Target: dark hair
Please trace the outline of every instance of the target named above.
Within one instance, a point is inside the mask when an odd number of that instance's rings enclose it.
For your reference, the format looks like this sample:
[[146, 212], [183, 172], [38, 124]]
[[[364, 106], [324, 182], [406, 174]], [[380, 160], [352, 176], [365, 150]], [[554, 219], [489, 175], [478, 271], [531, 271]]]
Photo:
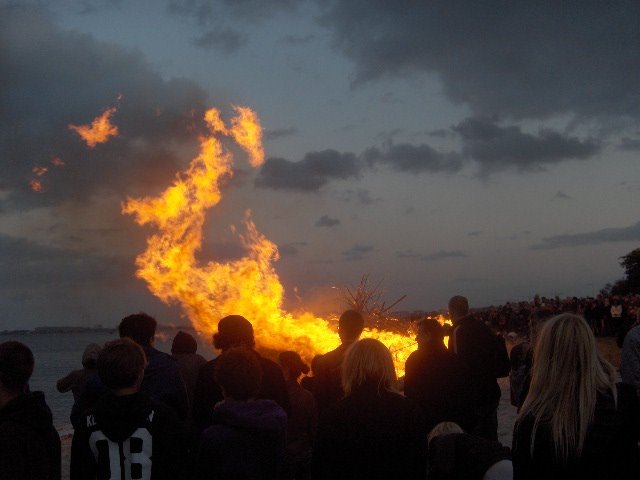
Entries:
[[419, 323], [419, 330], [424, 333], [430, 335], [434, 339], [438, 339], [441, 341], [444, 339], [445, 333], [444, 329], [437, 320], [431, 318], [427, 318]]
[[228, 349], [219, 357], [215, 361], [214, 379], [224, 391], [225, 395], [239, 401], [245, 401], [255, 397], [259, 390], [262, 378], [262, 369], [256, 353], [245, 347], [233, 347]]
[[139, 313], [130, 315], [122, 319], [119, 326], [119, 334], [121, 338], [128, 337], [140, 345], [145, 346], [150, 346], [152, 340], [155, 335], [157, 321], [152, 317], [145, 313], [141, 312]]
[[307, 364], [305, 364], [298, 353], [293, 351], [286, 351], [279, 354], [278, 359], [280, 364], [283, 368], [287, 370], [292, 378], [296, 379], [302, 374], [306, 374], [309, 372], [309, 368]]
[[356, 341], [364, 329], [364, 320], [361, 314], [354, 310], [347, 310], [339, 317], [339, 330], [340, 336], [343, 341]]
[[255, 345], [254, 334], [252, 325], [246, 318], [240, 315], [230, 315], [221, 319], [218, 324], [218, 332], [213, 335], [213, 342], [215, 347], [223, 351], [231, 347], [244, 345], [252, 349]]
[[123, 338], [106, 343], [98, 358], [97, 363], [98, 375], [103, 384], [109, 389], [114, 390], [131, 387], [135, 385], [146, 365], [146, 356], [144, 351], [141, 346], [129, 338]]
[[183, 331], [179, 331], [174, 338], [171, 349], [171, 354], [192, 354], [196, 353], [197, 349], [197, 343], [194, 337], [188, 333]]
[[452, 317], [459, 318], [466, 316], [469, 312], [469, 304], [467, 298], [463, 296], [458, 295], [451, 298], [448, 303], [448, 308], [450, 313]]
[[19, 393], [24, 392], [34, 368], [34, 359], [32, 351], [25, 344], [15, 341], [0, 342], [0, 381], [5, 388], [14, 393]]

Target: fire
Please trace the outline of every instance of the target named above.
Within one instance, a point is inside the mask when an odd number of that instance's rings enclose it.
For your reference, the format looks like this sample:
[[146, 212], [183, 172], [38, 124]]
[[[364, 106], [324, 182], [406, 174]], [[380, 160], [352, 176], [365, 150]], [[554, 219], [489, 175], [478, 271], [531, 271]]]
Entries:
[[82, 125], [78, 126], [71, 124], [69, 125], [69, 129], [74, 130], [86, 143], [90, 148], [94, 148], [98, 144], [107, 142], [112, 137], [119, 135], [118, 127], [111, 124], [111, 118], [117, 110], [116, 106], [107, 109], [99, 116], [94, 119], [90, 126], [88, 125]]
[[61, 167], [65, 165], [65, 162], [58, 157], [53, 157], [51, 160], [51, 164], [57, 167]]
[[[137, 223], [141, 225], [153, 224], [159, 231], [148, 238], [146, 251], [136, 258], [137, 275], [146, 281], [151, 292], [166, 303], [180, 305], [196, 329], [207, 336], [215, 332], [220, 318], [230, 314], [242, 314], [253, 323], [257, 344], [262, 348], [279, 351], [294, 350], [309, 362], [314, 355], [334, 349], [340, 340], [330, 322], [309, 312], [294, 315], [283, 310], [284, 289], [272, 264], [278, 259], [277, 246], [258, 231], [247, 209], [244, 221], [244, 233], [237, 235], [247, 252], [245, 257], [226, 263], [210, 261], [203, 265], [196, 262], [196, 254], [202, 246], [202, 230], [207, 210], [219, 203], [222, 197], [219, 182], [222, 177], [232, 175], [232, 156], [216, 136], [229, 136], [246, 151], [253, 167], [263, 163], [262, 130], [257, 115], [247, 107], [234, 107], [235, 115], [228, 127], [223, 121], [217, 109], [209, 109], [203, 117], [210, 133], [200, 138], [200, 151], [185, 171], [177, 174], [173, 184], [157, 197], [127, 200], [123, 205], [123, 213], [134, 215]], [[406, 359], [414, 348], [416, 342], [412, 337], [390, 332], [367, 329], [362, 336], [378, 338], [392, 351], [399, 376], [403, 374]]]
[[33, 173], [40, 177], [47, 173], [48, 169], [47, 167], [35, 166], [32, 170]]
[[37, 180], [34, 179], [29, 182], [30, 188], [35, 192], [40, 193], [44, 191], [44, 187], [41, 181]]

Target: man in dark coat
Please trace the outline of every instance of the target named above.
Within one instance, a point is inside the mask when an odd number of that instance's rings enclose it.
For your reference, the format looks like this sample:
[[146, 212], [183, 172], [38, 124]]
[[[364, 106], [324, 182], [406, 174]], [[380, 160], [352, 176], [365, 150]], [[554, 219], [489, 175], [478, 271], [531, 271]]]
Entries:
[[85, 480], [109, 478], [161, 480], [181, 478], [184, 474], [186, 450], [183, 427], [175, 414], [170, 408], [139, 391], [143, 378], [146, 360], [144, 349], [127, 337], [107, 344], [98, 359], [98, 373], [102, 382], [109, 390], [95, 405], [83, 414], [74, 434], [72, 445], [70, 476], [71, 480]]
[[[119, 333], [121, 338], [130, 338], [144, 349], [147, 360], [143, 380], [139, 391], [146, 393], [153, 399], [161, 402], [173, 409], [177, 416], [182, 420], [186, 419], [188, 411], [188, 401], [186, 387], [176, 361], [169, 355], [154, 348], [153, 345], [157, 323], [154, 318], [144, 313], [138, 313], [126, 317], [120, 322]], [[75, 428], [80, 417], [85, 410], [95, 404], [108, 390], [101, 382], [98, 375], [94, 374], [90, 377], [75, 403], [72, 410], [71, 420]]]
[[461, 296], [453, 296], [449, 302], [449, 313], [454, 326], [453, 332], [450, 338], [450, 345], [452, 349], [467, 366], [470, 372], [473, 395], [468, 407], [475, 410], [476, 424], [470, 433], [478, 435], [490, 440], [497, 440], [497, 409], [501, 394], [500, 388], [496, 378], [508, 375], [510, 366], [508, 357], [505, 349], [500, 347], [500, 341], [486, 325], [472, 316], [469, 311], [468, 299]]
[[341, 366], [347, 350], [352, 344], [358, 340], [364, 328], [364, 320], [360, 313], [354, 310], [347, 310], [341, 316], [339, 320], [338, 331], [341, 343], [337, 348], [315, 359], [313, 393], [316, 397], [317, 407], [320, 414], [343, 397], [343, 391], [341, 381]]
[[[286, 385], [281, 368], [274, 362], [262, 356], [254, 350], [255, 342], [253, 328], [250, 322], [241, 315], [231, 315], [221, 319], [218, 325], [218, 331], [213, 337], [213, 345], [223, 353], [230, 348], [242, 346], [247, 348], [259, 361], [262, 371], [262, 379], [256, 398], [273, 400], [283, 408], [285, 412], [289, 412], [290, 406]], [[193, 418], [196, 429], [201, 432], [212, 423], [212, 417], [215, 405], [224, 399], [222, 390], [215, 377], [217, 358], [207, 362], [200, 369], [194, 392], [193, 413]]]
[[441, 422], [448, 421], [455, 422], [467, 430], [474, 425], [474, 419], [468, 407], [468, 402], [471, 395], [469, 371], [465, 363], [460, 360], [457, 355], [449, 351], [444, 344], [444, 328], [434, 319], [426, 319], [419, 324], [416, 339], [418, 343], [418, 349], [409, 356], [406, 362], [405, 371], [404, 391], [406, 396], [415, 400], [422, 408], [425, 415], [427, 432]]
[[52, 423], [52, 414], [44, 399], [43, 392], [28, 392], [28, 382], [34, 369], [34, 359], [31, 350], [25, 345], [19, 342], [9, 341], [0, 344], [0, 477], [4, 480], [61, 480], [61, 449], [60, 438]]

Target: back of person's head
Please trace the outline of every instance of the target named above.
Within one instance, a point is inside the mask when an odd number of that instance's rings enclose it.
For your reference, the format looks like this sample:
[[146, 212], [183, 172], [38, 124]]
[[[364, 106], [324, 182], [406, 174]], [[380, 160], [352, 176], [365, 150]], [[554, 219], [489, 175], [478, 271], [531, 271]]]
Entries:
[[303, 361], [298, 353], [293, 351], [286, 351], [280, 353], [278, 357], [278, 361], [282, 368], [288, 372], [290, 378], [297, 379], [300, 375], [309, 373], [309, 366]]
[[373, 383], [378, 385], [378, 391], [385, 390], [395, 390], [397, 379], [396, 373], [391, 354], [386, 346], [377, 340], [366, 338], [358, 341], [351, 345], [347, 351], [342, 366], [342, 383], [345, 395], [348, 395], [354, 390], [366, 383]]
[[157, 321], [152, 317], [145, 313], [139, 313], [130, 315], [122, 319], [119, 326], [119, 334], [121, 338], [127, 337], [131, 339], [142, 346], [150, 346], [154, 338], [157, 325]]
[[437, 320], [431, 318], [427, 318], [418, 323], [418, 341], [420, 344], [425, 343], [441, 343], [444, 345], [445, 330], [444, 329]]
[[224, 396], [237, 401], [246, 401], [255, 398], [260, 388], [262, 377], [262, 369], [257, 355], [251, 350], [245, 347], [231, 347], [224, 351], [215, 361], [214, 378], [223, 390]]
[[429, 432], [428, 437], [428, 444], [435, 438], [439, 436], [456, 433], [464, 433], [464, 431], [457, 423], [446, 421], [438, 424]]
[[19, 394], [25, 392], [34, 368], [34, 359], [33, 354], [29, 348], [21, 342], [14, 341], [0, 342], [0, 386], [12, 394]]
[[86, 347], [83, 353], [82, 360], [82, 364], [84, 368], [91, 369], [95, 369], [96, 367], [98, 357], [103, 347], [95, 343], [89, 343]]
[[546, 321], [539, 333], [534, 349], [534, 360], [532, 368], [530, 389], [520, 412], [520, 419], [529, 413], [536, 417], [534, 431], [541, 420], [550, 422], [556, 457], [561, 460], [565, 460], [574, 455], [581, 455], [587, 430], [594, 416], [597, 392], [609, 392], [615, 397], [615, 368], [600, 355], [592, 330], [582, 317], [568, 313], [563, 313]]
[[463, 296], [454, 296], [449, 300], [448, 305], [449, 313], [453, 322], [468, 315], [469, 313], [469, 304], [467, 298]]
[[338, 329], [340, 337], [343, 343], [351, 343], [357, 340], [361, 334], [364, 328], [364, 320], [361, 314], [354, 310], [348, 310], [343, 312], [339, 319]]
[[114, 341], [108, 342], [101, 351], [97, 361], [97, 367], [98, 375], [103, 384], [110, 390], [115, 391], [136, 386], [141, 381], [146, 364], [146, 356], [144, 351], [140, 345], [129, 338], [125, 337]]
[[532, 344], [534, 344], [543, 325], [552, 316], [548, 310], [544, 309], [535, 309], [530, 312], [528, 322], [530, 339]]
[[244, 317], [240, 315], [230, 315], [221, 319], [218, 324], [218, 332], [213, 335], [213, 343], [216, 349], [224, 350], [236, 346], [245, 346], [251, 348], [255, 347], [254, 331], [251, 323]]
[[197, 343], [194, 337], [188, 333], [183, 331], [179, 331], [174, 338], [172, 343], [171, 352], [173, 354], [195, 354], [197, 350]]

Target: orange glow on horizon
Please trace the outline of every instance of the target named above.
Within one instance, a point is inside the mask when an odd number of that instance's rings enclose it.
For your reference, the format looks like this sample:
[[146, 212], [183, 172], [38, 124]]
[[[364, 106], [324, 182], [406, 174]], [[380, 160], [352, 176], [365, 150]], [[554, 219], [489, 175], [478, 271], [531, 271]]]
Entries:
[[78, 126], [71, 124], [69, 125], [69, 129], [73, 130], [84, 140], [88, 147], [93, 148], [99, 144], [106, 143], [110, 138], [118, 135], [119, 131], [117, 126], [111, 124], [111, 118], [117, 110], [116, 106], [107, 109], [99, 116], [94, 119], [90, 126], [88, 125], [82, 125]]
[[[211, 261], [199, 265], [195, 257], [202, 244], [202, 230], [207, 210], [219, 203], [222, 197], [219, 181], [221, 177], [232, 175], [232, 155], [215, 136], [224, 135], [233, 138], [248, 154], [250, 163], [255, 167], [263, 164], [262, 129], [256, 114], [247, 107], [234, 107], [235, 115], [228, 127], [223, 121], [218, 110], [214, 108], [207, 111], [204, 118], [210, 134], [200, 137], [200, 153], [190, 164], [186, 170], [177, 174], [173, 184], [157, 197], [127, 199], [122, 208], [122, 213], [133, 215], [139, 225], [153, 225], [159, 231], [147, 238], [147, 249], [136, 258], [137, 276], [145, 280], [151, 292], [165, 303], [180, 305], [196, 330], [208, 337], [217, 330], [217, 322], [226, 315], [241, 314], [252, 322], [258, 347], [276, 351], [295, 350], [308, 362], [317, 354], [324, 353], [338, 346], [340, 342], [332, 322], [307, 312], [293, 314], [283, 310], [284, 288], [272, 264], [279, 258], [277, 246], [257, 230], [248, 209], [245, 214], [243, 233], [239, 234], [233, 229], [246, 251], [246, 256], [226, 263]], [[403, 375], [406, 358], [416, 348], [413, 336], [366, 328], [363, 337], [374, 337], [383, 342], [392, 352], [399, 376]]]

